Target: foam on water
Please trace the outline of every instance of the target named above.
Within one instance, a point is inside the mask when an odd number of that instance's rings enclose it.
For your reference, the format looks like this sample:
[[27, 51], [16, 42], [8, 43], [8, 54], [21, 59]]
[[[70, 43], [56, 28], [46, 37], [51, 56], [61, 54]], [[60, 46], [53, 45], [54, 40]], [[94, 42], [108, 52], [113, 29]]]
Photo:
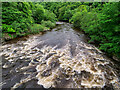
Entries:
[[[100, 68], [99, 66], [101, 66], [105, 69], [109, 63], [109, 62], [102, 57], [102, 56], [94, 54], [90, 58], [85, 55], [84, 56], [84, 51], [82, 51], [75, 56], [76, 57], [71, 57], [71, 54], [70, 54], [68, 45], [66, 45], [65, 48], [61, 49], [53, 49], [50, 47], [44, 47], [44, 57], [39, 60], [40, 64], [36, 67], [38, 73], [37, 75], [38, 81], [39, 79], [38, 84], [42, 85], [46, 88], [55, 87], [57, 87], [57, 84], [62, 83], [62, 79], [65, 79], [67, 81], [72, 80], [73, 87], [71, 88], [79, 88], [85, 86], [83, 87], [89, 88], [96, 87], [101, 88], [105, 86], [107, 82], [108, 84], [118, 82], [118, 78], [116, 76], [113, 72], [111, 68], [108, 68], [111, 70], [108, 72]], [[48, 56], [49, 55], [52, 54], [52, 56], [47, 59], [44, 58]], [[99, 59], [98, 58], [99, 56], [100, 60], [97, 60], [95, 58]], [[88, 53], [88, 56], [92, 54]], [[108, 74], [111, 73], [111, 75]], [[102, 62], [101, 60], [102, 58]], [[78, 76], [80, 77], [77, 77]]]
[[[69, 36], [68, 38], [65, 45], [60, 48], [56, 48], [59, 46], [57, 44], [56, 46], [44, 45], [41, 49], [36, 46], [41, 45], [46, 41], [39, 41], [38, 43], [37, 37], [32, 37], [25, 41], [19, 41], [15, 44], [9, 44], [3, 45], [0, 49], [1, 51], [0, 56], [5, 56], [5, 61], [3, 61], [3, 69], [5, 70], [10, 68], [14, 66], [19, 61], [23, 61], [23, 65], [20, 64], [20, 66], [15, 68], [15, 72], [17, 73], [21, 73], [24, 75], [29, 75], [26, 77], [21, 78], [19, 82], [16, 82], [13, 86], [12, 84], [12, 89], [20, 87], [23, 84], [33, 79], [37, 79], [39, 81], [35, 84], [41, 85], [45, 88], [55, 87], [68, 88], [102, 88], [107, 85], [111, 85], [115, 88], [119, 88], [119, 82], [118, 77], [116, 71], [113, 67], [114, 65], [109, 59], [104, 57], [101, 51], [97, 49], [97, 48], [86, 43], [81, 41], [73, 41], [76, 47], [72, 47], [72, 45]], [[30, 68], [34, 68], [35, 70], [31, 72], [32, 71], [29, 71]], [[14, 72], [12, 71], [14, 70], [10, 69], [9, 73]], [[7, 82], [3, 80], [3, 84], [7, 83]], [[28, 64], [24, 65], [25, 62], [28, 62]], [[71, 53], [74, 52], [74, 55]], [[70, 49], [75, 48], [72, 50]]]

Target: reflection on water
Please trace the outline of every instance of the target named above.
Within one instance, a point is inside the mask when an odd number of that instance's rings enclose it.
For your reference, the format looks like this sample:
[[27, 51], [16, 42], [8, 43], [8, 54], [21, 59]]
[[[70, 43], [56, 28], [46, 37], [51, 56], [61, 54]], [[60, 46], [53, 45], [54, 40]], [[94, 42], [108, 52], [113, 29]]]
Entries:
[[113, 62], [111, 62], [108, 58], [103, 55], [103, 53], [94, 46], [87, 43], [86, 39], [83, 33], [76, 30], [73, 30], [71, 24], [67, 23], [62, 23], [64, 24], [59, 25], [51, 31], [47, 32], [45, 32], [42, 36], [41, 34], [37, 35], [31, 36], [25, 40], [19, 40], [15, 43], [11, 43], [14, 41], [9, 42], [9, 43], [4, 45], [0, 48], [1, 52], [0, 54], [3, 58], [3, 66], [2, 64], [3, 72], [3, 88], [9, 88], [7, 87], [16, 88], [48, 88], [52, 87], [59, 88], [57, 87], [66, 88], [102, 88], [106, 87], [113, 88], [118, 88], [120, 87], [117, 73]]

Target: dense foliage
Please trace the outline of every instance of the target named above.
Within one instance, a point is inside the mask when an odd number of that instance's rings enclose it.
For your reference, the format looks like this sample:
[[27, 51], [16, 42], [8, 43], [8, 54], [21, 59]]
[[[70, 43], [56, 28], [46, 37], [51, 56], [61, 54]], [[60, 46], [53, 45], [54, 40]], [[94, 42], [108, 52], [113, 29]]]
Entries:
[[113, 2], [109, 3], [101, 2], [96, 2], [92, 3], [86, 2], [73, 2], [55, 3], [50, 3], [44, 2], [42, 3], [41, 3], [44, 7], [45, 8], [49, 10], [54, 12], [57, 16], [59, 20], [64, 21], [68, 21], [72, 23], [73, 23], [74, 27], [79, 28], [87, 33], [91, 39], [89, 42], [94, 42], [98, 45], [100, 49], [106, 52], [110, 55], [112, 55], [111, 54], [115, 56], [120, 57], [120, 22], [119, 24], [120, 18], [120, 2]]
[[[47, 11], [49, 10], [44, 9], [41, 5], [37, 3], [27, 2], [6, 2], [2, 3], [2, 29], [3, 33], [8, 33], [8, 35], [12, 37], [13, 35], [13, 38], [17, 36], [21, 36], [26, 35], [32, 33], [40, 33], [38, 32], [45, 30], [43, 29], [47, 27], [42, 25], [41, 21], [44, 20], [47, 22], [49, 19], [49, 23], [48, 21], [49, 24], [51, 20], [51, 24], [52, 23], [56, 23], [54, 22], [58, 19], [56, 19], [56, 15], [54, 13]], [[52, 24], [52, 26], [50, 26], [47, 28], [53, 28], [55, 25]]]
[[99, 48], [104, 51], [110, 54], [115, 55], [119, 57], [120, 57], [120, 22], [119, 24], [120, 16], [120, 3], [106, 3], [101, 7], [103, 8], [99, 11], [98, 12], [99, 7], [97, 8], [92, 9], [91, 11], [87, 10], [87, 8], [82, 9], [82, 11], [79, 11], [75, 13], [70, 21], [72, 22], [74, 26], [80, 28], [86, 32], [84, 33], [88, 33], [88, 34], [91, 38], [90, 42], [97, 42], [95, 43], [99, 44]]
[[39, 3], [45, 7], [43, 8], [45, 8], [51, 11], [56, 14], [56, 15], [58, 19], [58, 20], [65, 21], [69, 21], [69, 20], [73, 15], [74, 14], [73, 10], [78, 7], [80, 7], [78, 6], [82, 4], [83, 3], [73, 2], [48, 2], [50, 3], [46, 2], [41, 2], [43, 3]]
[[90, 38], [90, 39], [89, 43], [94, 42], [98, 45], [100, 49], [106, 52], [110, 55], [114, 55], [115, 56], [120, 57], [120, 22], [119, 24], [120, 18], [120, 2], [95, 2], [91, 3], [87, 2], [40, 2], [36, 3], [24, 2], [5, 2], [7, 3], [3, 3], [2, 18], [3, 18], [2, 23], [3, 32], [6, 32], [11, 35], [11, 33], [15, 33], [16, 36], [27, 35], [25, 34], [32, 33], [38, 33], [39, 31], [43, 31], [46, 29], [53, 28], [55, 25], [56, 17], [57, 17], [59, 21], [66, 21], [72, 23], [73, 23], [74, 27], [79, 28], [79, 29], [84, 31]]

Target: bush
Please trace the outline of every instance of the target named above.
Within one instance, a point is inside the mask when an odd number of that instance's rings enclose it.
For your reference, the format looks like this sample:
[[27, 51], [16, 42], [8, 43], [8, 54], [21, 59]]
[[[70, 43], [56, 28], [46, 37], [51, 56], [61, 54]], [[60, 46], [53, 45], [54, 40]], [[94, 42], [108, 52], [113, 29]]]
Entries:
[[72, 15], [73, 17], [72, 10], [68, 10], [64, 12], [66, 13], [63, 15], [63, 20], [68, 21], [69, 21], [70, 18], [71, 20]]
[[33, 17], [35, 21], [35, 23], [40, 24], [44, 17], [44, 15], [45, 9], [43, 8], [44, 7], [38, 4], [36, 4], [34, 9], [33, 12]]
[[111, 55], [115, 55], [119, 57], [120, 57], [120, 33], [119, 35], [120, 31], [120, 23], [118, 23], [120, 19], [119, 14], [120, 16], [120, 11], [119, 13], [120, 8], [119, 5], [120, 7], [120, 2], [118, 3], [106, 3], [102, 6], [104, 6], [99, 12], [94, 10], [98, 10], [99, 9], [97, 6], [97, 9], [92, 9], [92, 10], [88, 12], [88, 10], [84, 7], [83, 9], [81, 8], [76, 9], [77, 12], [73, 15], [70, 21], [71, 22], [73, 23], [74, 27], [80, 28], [86, 32], [91, 38], [90, 42], [92, 41], [97, 42], [98, 45], [99, 43], [99, 48], [104, 51], [108, 53], [111, 57]]
[[39, 33], [39, 32], [44, 30], [44, 26], [39, 24], [32, 24], [34, 25], [30, 27], [30, 32], [28, 33], [36, 34], [34, 33]]
[[42, 19], [43, 20], [46, 21], [50, 20], [51, 22], [55, 22], [57, 19], [55, 14], [43, 8], [43, 6], [39, 4], [36, 4], [34, 9], [33, 12], [33, 17], [35, 21], [35, 23], [40, 24], [41, 24]]
[[[81, 23], [85, 21], [86, 20], [83, 20], [88, 12], [88, 7], [85, 5], [80, 5], [78, 8], [73, 11], [73, 12], [77, 12], [74, 14], [73, 14], [72, 18], [68, 21], [72, 23], [73, 23], [74, 27], [79, 28], [81, 27]], [[86, 18], [89, 19], [89, 16]]]
[[[33, 32], [34, 33], [38, 33], [38, 32], [43, 30], [43, 27], [45, 27], [45, 25], [43, 26], [41, 25], [37, 25], [42, 23], [40, 22], [43, 20], [47, 21], [49, 20], [48, 24], [50, 25], [46, 25], [51, 28], [52, 28], [55, 24], [51, 22], [55, 22], [57, 20], [55, 14], [50, 12], [49, 11], [44, 9], [39, 3], [35, 4], [37, 3], [25, 2], [3, 2], [2, 5], [2, 32], [4, 33], [8, 33], [10, 37], [13, 33], [17, 36], [23, 36]], [[37, 24], [35, 24], [36, 22]]]
[[47, 10], [45, 10], [44, 17], [44, 21], [48, 21], [55, 22], [57, 19], [55, 14]]
[[26, 34], [28, 31], [28, 27], [33, 24], [34, 21], [31, 15], [32, 15], [31, 7], [28, 2], [18, 2], [20, 3], [16, 2], [3, 2], [2, 5], [2, 20], [3, 18], [2, 23], [2, 31], [3, 33], [6, 32], [10, 34], [13, 32], [16, 33], [16, 36], [21, 36], [26, 35]]
[[68, 21], [74, 24], [72, 25], [77, 28], [80, 28], [81, 24], [80, 26], [81, 18], [82, 15], [81, 12], [76, 12], [78, 13], [75, 13], [71, 19]]
[[16, 31], [11, 27], [13, 26], [9, 25], [3, 24], [2, 26], [2, 30], [4, 30], [4, 32], [9, 33], [14, 33]]
[[41, 24], [46, 27], [51, 28], [55, 27], [55, 23], [54, 23], [50, 21], [42, 21]]

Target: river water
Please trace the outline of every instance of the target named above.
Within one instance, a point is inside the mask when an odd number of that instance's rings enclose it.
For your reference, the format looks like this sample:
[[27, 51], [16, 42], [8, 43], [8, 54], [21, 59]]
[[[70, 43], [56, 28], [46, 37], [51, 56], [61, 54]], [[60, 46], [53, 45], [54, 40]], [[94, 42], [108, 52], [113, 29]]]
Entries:
[[3, 59], [2, 62], [2, 81], [3, 88], [9, 88], [13, 89], [18, 88], [71, 88], [111, 88], [115, 89], [116, 88], [120, 88], [119, 78], [118, 71], [116, 68], [117, 66], [99, 50], [93, 45], [91, 45], [87, 43], [87, 39], [83, 32], [77, 30], [72, 28], [72, 24], [67, 23], [63, 22], [57, 22], [61, 24], [50, 31], [40, 34], [36, 35], [32, 35], [28, 37], [19, 38], [8, 42], [0, 47], [0, 52], [1, 50], [0, 57], [1, 55]]

